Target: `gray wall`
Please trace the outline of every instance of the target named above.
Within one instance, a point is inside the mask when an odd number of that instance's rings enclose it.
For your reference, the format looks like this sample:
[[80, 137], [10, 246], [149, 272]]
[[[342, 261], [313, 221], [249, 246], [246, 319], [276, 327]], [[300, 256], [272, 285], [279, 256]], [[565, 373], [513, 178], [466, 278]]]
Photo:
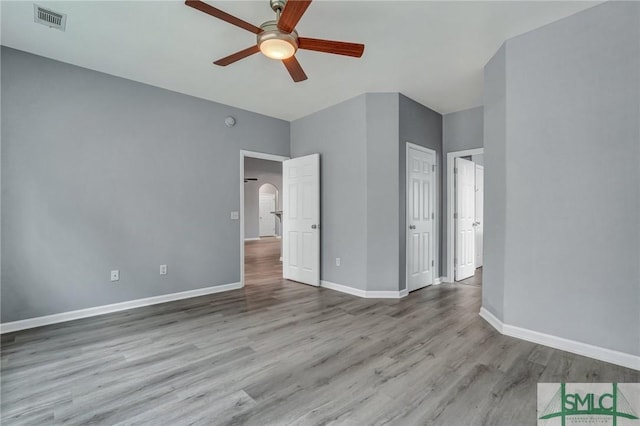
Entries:
[[[3, 146], [3, 135], [4, 135], [2, 119], [2, 101], [1, 103], [2, 95], [2, 88], [0, 83], [0, 310], [1, 308], [1, 304], [2, 294], [1, 295], [2, 282], [2, 225], [1, 225], [3, 221], [2, 216], [2, 206], [3, 202], [2, 191], [2, 152], [4, 151]], [[2, 81], [2, 55], [0, 50], [0, 82]], [[0, 3], [0, 15], [2, 6]], [[0, 323], [1, 321], [1, 314], [0, 316]], [[1, 45], [0, 49], [2, 49]]]
[[398, 256], [399, 248], [397, 234], [400, 213], [394, 201], [398, 199], [398, 189], [397, 180], [400, 161], [404, 161], [404, 155], [399, 157], [397, 145], [399, 122], [399, 93], [371, 93], [366, 95], [367, 143], [366, 148], [367, 182], [366, 192], [367, 196], [367, 290], [375, 291], [396, 290], [400, 289], [398, 279], [401, 270]]
[[[245, 234], [245, 238], [259, 238], [259, 191], [261, 186], [266, 183], [271, 183], [278, 191], [277, 198], [278, 209], [282, 210], [282, 164], [281, 162], [245, 157], [245, 177], [258, 178], [258, 181], [250, 181], [244, 184]], [[276, 218], [276, 233], [280, 236], [280, 221]]]
[[[317, 152], [321, 153], [322, 216], [322, 251], [321, 274], [324, 280], [368, 291], [397, 291], [405, 288], [405, 147], [408, 141], [437, 150], [439, 165], [441, 161], [442, 115], [398, 93], [369, 93], [291, 123], [291, 155], [296, 156]], [[342, 257], [342, 266], [335, 267], [335, 257]]]
[[479, 154], [475, 155], [472, 155], [471, 161], [472, 160], [476, 165], [483, 166], [484, 166], [484, 154]]
[[438, 223], [436, 239], [440, 241], [438, 265], [438, 276], [442, 275], [442, 260], [443, 256], [442, 245], [443, 225], [442, 181], [443, 177], [442, 172], [442, 148], [443, 126], [442, 115], [416, 102], [400, 93], [399, 100], [399, 153], [400, 163], [398, 179], [399, 205], [400, 214], [398, 232], [399, 241], [400, 289], [406, 288], [406, 169], [406, 141], [429, 148], [436, 151], [438, 190], [436, 197], [436, 205], [439, 213], [437, 219]]
[[[297, 157], [314, 153], [321, 153], [321, 279], [327, 281], [365, 290], [367, 274], [367, 233], [366, 142], [367, 134], [366, 111], [366, 95], [362, 95], [313, 114], [291, 122], [291, 157]], [[341, 266], [335, 266], [335, 257], [341, 257]]]
[[505, 280], [504, 273], [506, 217], [506, 64], [506, 46], [503, 45], [484, 68], [484, 152], [485, 156], [484, 191], [483, 282], [482, 294], [483, 300], [483, 307], [500, 319], [504, 320], [504, 292]]
[[479, 148], [483, 147], [484, 134], [483, 136], [484, 121], [483, 106], [478, 107], [443, 115], [443, 148], [445, 153]]
[[[447, 154], [451, 152], [480, 148], [484, 147], [484, 116], [483, 107], [478, 107], [443, 115], [443, 137], [442, 141], [443, 149], [443, 163], [442, 184], [443, 212], [442, 255], [442, 275], [447, 274], [448, 269], [447, 256], [446, 254], [449, 246], [448, 237], [448, 219], [447, 215], [448, 203], [447, 187], [448, 183]], [[449, 277], [451, 281], [455, 277]]]
[[[239, 210], [239, 149], [245, 149], [289, 156], [289, 123], [279, 120], [111, 76], [3, 47], [1, 64], [2, 116], [2, 291], [2, 322], [240, 281], [239, 221], [230, 220], [230, 212]], [[237, 118], [237, 126], [228, 129], [222, 120], [230, 114]], [[109, 270], [120, 269], [120, 282], [110, 283]], [[169, 265], [169, 275], [159, 276], [159, 264]]]
[[[608, 2], [506, 42], [505, 80], [495, 86], [506, 85], [506, 116], [487, 115], [487, 126], [506, 135], [505, 159], [496, 165], [495, 153], [502, 147], [485, 137], [487, 173], [502, 174], [507, 188], [486, 186], [488, 206], [495, 199], [508, 208], [499, 225], [505, 232], [503, 258], [484, 259], [487, 271], [484, 288], [492, 288], [497, 277], [489, 275], [489, 264], [496, 268], [504, 264], [504, 321], [509, 324], [631, 354], [640, 355], [640, 68], [640, 2]], [[498, 83], [503, 70], [495, 63], [487, 69], [487, 76]], [[488, 112], [500, 108], [499, 86], [487, 105]], [[494, 241], [486, 241], [485, 254], [495, 250]], [[484, 303], [493, 302], [486, 293]], [[494, 165], [502, 170], [491, 172]]]

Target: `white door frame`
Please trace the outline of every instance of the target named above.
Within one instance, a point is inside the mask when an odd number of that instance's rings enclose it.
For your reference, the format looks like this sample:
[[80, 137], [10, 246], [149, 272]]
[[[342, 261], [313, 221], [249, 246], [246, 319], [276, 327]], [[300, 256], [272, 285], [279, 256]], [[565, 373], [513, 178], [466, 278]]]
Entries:
[[454, 186], [455, 182], [454, 172], [455, 162], [455, 158], [474, 155], [484, 154], [484, 148], [475, 148], [477, 149], [472, 149], [447, 153], [447, 239], [447, 282], [453, 282], [455, 278], [455, 271], [453, 262], [454, 258], [455, 242], [455, 236], [454, 229], [455, 225], [454, 218], [455, 192]]
[[245, 287], [245, 272], [244, 268], [245, 254], [244, 246], [245, 230], [245, 211], [244, 200], [245, 196], [244, 185], [244, 170], [245, 158], [247, 157], [280, 162], [291, 159], [288, 157], [254, 151], [240, 150], [240, 228], [240, 278], [241, 286]]
[[405, 245], [405, 287], [408, 292], [409, 286], [409, 242], [407, 230], [410, 219], [410, 213], [408, 207], [408, 197], [410, 184], [408, 171], [409, 161], [409, 148], [413, 149], [433, 155], [435, 167], [433, 189], [434, 205], [434, 215], [432, 235], [434, 235], [433, 242], [432, 252], [434, 256], [435, 265], [433, 269], [433, 284], [440, 284], [439, 243], [440, 239], [439, 230], [439, 208], [437, 192], [439, 183], [437, 171], [439, 167], [437, 153], [435, 150], [419, 145], [407, 141], [405, 151]]

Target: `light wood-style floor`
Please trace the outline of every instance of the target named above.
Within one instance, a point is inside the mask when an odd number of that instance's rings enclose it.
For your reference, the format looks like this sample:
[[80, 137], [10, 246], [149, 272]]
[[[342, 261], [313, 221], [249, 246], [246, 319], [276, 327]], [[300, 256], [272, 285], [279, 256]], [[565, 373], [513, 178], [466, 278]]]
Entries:
[[464, 284], [469, 285], [480, 286], [482, 285], [483, 269], [484, 268], [477, 268], [475, 271], [474, 275], [470, 277], [460, 281], [457, 282], [460, 284]]
[[640, 373], [501, 335], [479, 317], [481, 287], [461, 284], [445, 284], [415, 292], [401, 300], [370, 300], [278, 279], [280, 268], [276, 240], [247, 243], [247, 286], [243, 289], [4, 335], [1, 353], [1, 403], [2, 425], [102, 424], [188, 425], [246, 424], [301, 425], [334, 424], [357, 425], [380, 424], [411, 425], [535, 425], [537, 382], [640, 382]]

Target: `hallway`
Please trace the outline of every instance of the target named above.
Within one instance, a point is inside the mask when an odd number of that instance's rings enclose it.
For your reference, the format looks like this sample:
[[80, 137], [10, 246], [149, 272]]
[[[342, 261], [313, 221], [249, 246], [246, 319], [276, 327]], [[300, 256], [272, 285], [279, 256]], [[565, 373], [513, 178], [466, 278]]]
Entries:
[[282, 278], [282, 262], [280, 261], [281, 251], [281, 239], [273, 237], [265, 237], [258, 240], [245, 241], [245, 285], [250, 286], [273, 283]]

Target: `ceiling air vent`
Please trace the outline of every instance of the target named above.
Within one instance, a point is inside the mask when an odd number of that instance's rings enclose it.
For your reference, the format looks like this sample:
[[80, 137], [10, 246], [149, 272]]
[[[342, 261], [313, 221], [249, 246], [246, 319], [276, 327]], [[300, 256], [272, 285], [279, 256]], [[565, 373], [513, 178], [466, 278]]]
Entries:
[[62, 14], [42, 7], [34, 3], [34, 21], [52, 28], [59, 29], [57, 30], [65, 31], [67, 14]]

